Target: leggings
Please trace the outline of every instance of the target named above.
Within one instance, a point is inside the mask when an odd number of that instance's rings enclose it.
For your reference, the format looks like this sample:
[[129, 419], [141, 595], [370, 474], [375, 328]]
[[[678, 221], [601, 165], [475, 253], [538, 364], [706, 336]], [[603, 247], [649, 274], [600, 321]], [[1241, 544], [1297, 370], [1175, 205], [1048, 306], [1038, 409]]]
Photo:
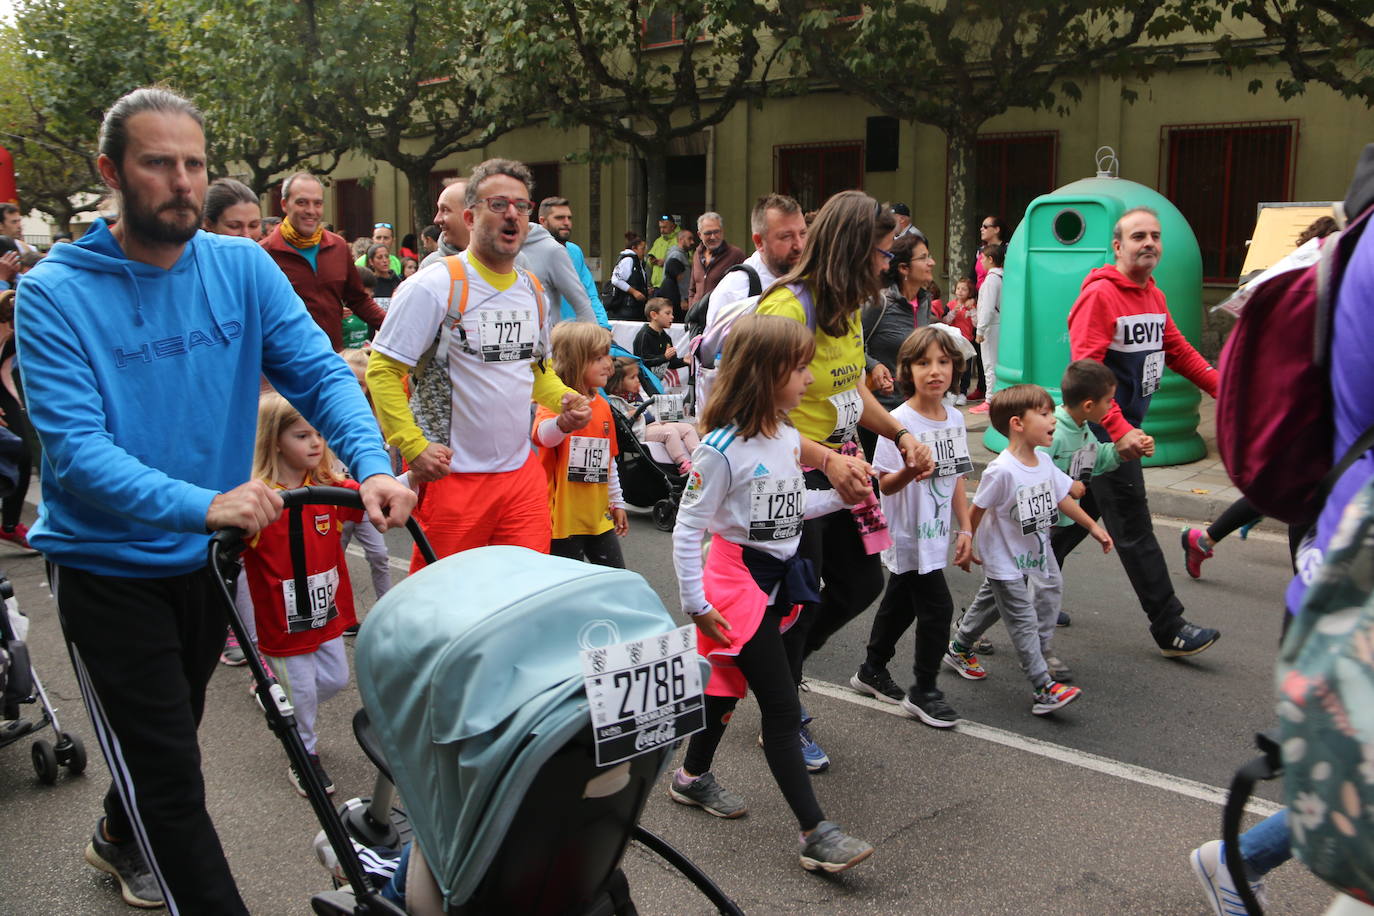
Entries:
[[680, 465], [690, 457], [700, 443], [696, 429], [691, 424], [682, 422], [655, 422], [647, 425], [645, 429], [645, 441], [662, 443], [674, 462]]
[[11, 397], [7, 389], [0, 385], [0, 407], [4, 412], [6, 422], [11, 432], [21, 439], [22, 449], [15, 457], [17, 473], [15, 485], [9, 494], [0, 501], [0, 526], [12, 532], [20, 521], [30, 483], [32, 472], [34, 433], [29, 423], [24, 408]]
[[913, 670], [915, 687], [919, 690], [934, 689], [949, 637], [953, 611], [953, 601], [941, 568], [924, 574], [914, 571], [891, 574], [882, 601], [874, 618], [867, 650], [866, 663], [871, 669], [885, 669], [894, 656], [897, 641], [915, 622], [916, 634]]
[[1242, 496], [1230, 505], [1206, 530], [1207, 536], [1214, 544], [1246, 525], [1258, 522], [1263, 516], [1248, 499]]
[[626, 568], [618, 536], [613, 528], [599, 534], [593, 535], [574, 535], [564, 538], [552, 539], [550, 547], [550, 555], [573, 559], [613, 568]]
[[806, 520], [798, 552], [811, 561], [823, 583], [820, 603], [805, 606], [798, 620], [785, 634], [797, 684], [801, 681], [803, 660], [824, 645], [828, 638], [861, 613], [882, 593], [884, 582], [879, 554], [866, 554], [853, 514], [843, 509], [824, 516]]
[[[778, 629], [781, 611], [775, 606], [768, 609], [754, 635], [736, 656], [736, 663], [754, 692], [761, 712], [765, 756], [772, 775], [803, 831], [811, 830], [824, 819], [803, 761], [797, 730], [801, 712], [789, 655], [798, 648], [796, 644], [786, 646]], [[739, 698], [707, 695], [705, 699], [706, 729], [693, 735], [689, 741], [682, 768], [688, 773], [699, 776], [710, 771], [716, 750]]]

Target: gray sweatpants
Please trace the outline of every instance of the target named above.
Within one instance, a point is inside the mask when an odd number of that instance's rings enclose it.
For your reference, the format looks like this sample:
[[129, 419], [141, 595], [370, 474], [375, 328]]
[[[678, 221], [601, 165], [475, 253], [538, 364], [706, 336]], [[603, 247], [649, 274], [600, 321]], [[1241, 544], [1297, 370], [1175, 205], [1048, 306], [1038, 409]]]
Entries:
[[345, 550], [355, 537], [362, 548], [369, 566], [375, 597], [378, 601], [392, 587], [389, 553], [382, 533], [365, 517], [361, 522], [345, 522], [342, 533], [342, 543]]
[[1000, 616], [1012, 641], [1022, 668], [1033, 687], [1040, 688], [1051, 680], [1044, 657], [1049, 654], [1062, 599], [1062, 577], [1057, 568], [1044, 578], [1023, 577], [1019, 580], [1003, 580], [985, 579], [971, 604], [961, 619], [954, 638], [962, 646], [971, 647], [978, 639]]
[[342, 636], [323, 642], [314, 652], [285, 657], [267, 657], [272, 669], [294, 707], [297, 728], [308, 752], [316, 753], [317, 743], [316, 724], [319, 705], [337, 694], [347, 686], [349, 678], [349, 666]]

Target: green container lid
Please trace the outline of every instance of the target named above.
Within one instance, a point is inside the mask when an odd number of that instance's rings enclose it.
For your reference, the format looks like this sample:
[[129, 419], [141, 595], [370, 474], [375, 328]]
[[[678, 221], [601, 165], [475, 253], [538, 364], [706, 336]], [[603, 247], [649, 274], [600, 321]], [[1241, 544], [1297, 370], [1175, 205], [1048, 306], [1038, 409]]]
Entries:
[[[1202, 263], [1196, 237], [1179, 210], [1165, 196], [1141, 184], [1114, 177], [1096, 177], [1077, 181], [1033, 200], [1010, 241], [1006, 257], [996, 378], [998, 389], [1021, 383], [1040, 384], [1060, 403], [1059, 383], [1070, 358], [1067, 316], [1089, 271], [1116, 261], [1112, 249], [1112, 231], [1122, 212], [1142, 206], [1157, 210], [1161, 224], [1163, 253], [1153, 278], [1164, 293], [1175, 325], [1197, 347], [1202, 327]], [[1143, 462], [1151, 466], [1181, 464], [1205, 458], [1206, 444], [1198, 432], [1200, 391], [1185, 379], [1166, 369], [1145, 419], [1144, 430], [1156, 440], [1155, 454]], [[1000, 452], [1007, 440], [989, 426], [983, 439], [989, 449]]]

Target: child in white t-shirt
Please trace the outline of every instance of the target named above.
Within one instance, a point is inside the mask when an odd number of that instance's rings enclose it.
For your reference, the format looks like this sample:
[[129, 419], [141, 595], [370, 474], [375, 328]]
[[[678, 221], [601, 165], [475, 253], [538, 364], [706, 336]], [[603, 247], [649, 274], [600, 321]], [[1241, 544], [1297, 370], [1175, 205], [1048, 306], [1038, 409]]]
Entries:
[[[890, 439], [879, 439], [872, 464], [878, 473], [882, 507], [894, 544], [881, 553], [889, 574], [886, 591], [873, 622], [865, 660], [849, 681], [852, 689], [900, 706], [909, 715], [935, 728], [955, 726], [959, 718], [935, 683], [947, 645], [953, 613], [953, 602], [943, 571], [948, 562], [951, 540], [955, 542], [954, 564], [968, 571], [972, 557], [972, 537], [964, 477], [972, 469], [962, 414], [945, 404], [944, 397], [963, 370], [964, 359], [953, 337], [934, 327], [919, 328], [902, 343], [896, 359], [896, 382], [908, 399], [891, 412], [898, 424], [930, 448], [937, 464], [932, 476], [913, 483], [914, 474]], [[887, 670], [899, 639], [915, 623], [914, 683], [909, 692], [898, 686]]]
[[[981, 635], [1000, 615], [1034, 691], [1032, 714], [1046, 715], [1078, 698], [1082, 690], [1052, 680], [1044, 653], [1051, 642], [1060, 607], [1062, 579], [1050, 545], [1050, 536], [1061, 511], [1086, 529], [1109, 552], [1113, 546], [1109, 534], [1083, 511], [1070, 495], [1072, 480], [1036, 449], [1051, 447], [1055, 425], [1054, 403], [1045, 388], [1024, 383], [999, 391], [990, 411], [992, 427], [1008, 438], [1008, 447], [986, 467], [974, 497], [971, 521], [986, 578], [964, 615], [944, 657], [944, 662], [968, 679], [980, 680], [988, 675], [971, 649]], [[988, 525], [978, 532], [986, 514]]]

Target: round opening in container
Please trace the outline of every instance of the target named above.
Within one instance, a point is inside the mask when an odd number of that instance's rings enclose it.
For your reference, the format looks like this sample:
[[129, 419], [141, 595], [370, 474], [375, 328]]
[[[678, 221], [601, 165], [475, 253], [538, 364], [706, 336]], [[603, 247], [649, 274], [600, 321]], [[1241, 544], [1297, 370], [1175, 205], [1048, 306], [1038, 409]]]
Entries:
[[1085, 231], [1085, 222], [1081, 212], [1071, 208], [1066, 208], [1058, 213], [1055, 217], [1052, 226], [1054, 236], [1061, 244], [1068, 245], [1076, 244], [1083, 236]]

